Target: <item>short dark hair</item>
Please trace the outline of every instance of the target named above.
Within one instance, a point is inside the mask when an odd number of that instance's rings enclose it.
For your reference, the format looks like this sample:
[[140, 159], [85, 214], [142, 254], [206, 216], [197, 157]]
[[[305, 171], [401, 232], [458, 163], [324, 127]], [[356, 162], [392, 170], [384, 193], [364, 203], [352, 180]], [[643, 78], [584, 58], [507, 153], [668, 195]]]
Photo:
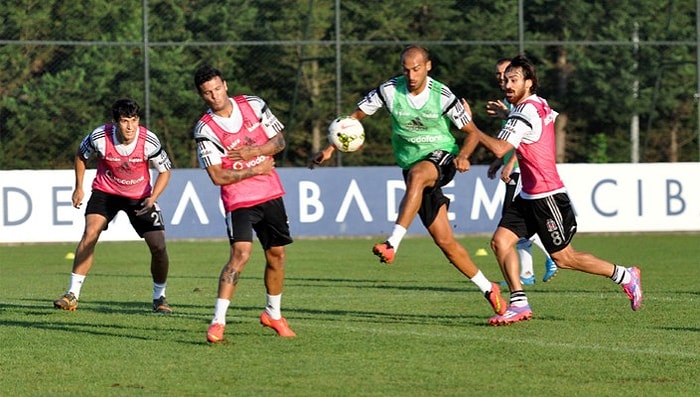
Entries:
[[139, 116], [140, 108], [137, 102], [131, 99], [127, 98], [122, 98], [114, 102], [112, 106], [112, 117], [114, 121], [118, 121], [122, 117], [130, 117]]
[[509, 63], [511, 62], [511, 58], [506, 57], [502, 57], [497, 60], [495, 64], [497, 66], [507, 62]]
[[537, 90], [538, 86], [538, 79], [535, 68], [534, 64], [524, 55], [518, 55], [510, 60], [511, 62], [507, 69], [516, 68], [521, 68], [525, 80], [531, 80], [532, 84], [530, 90], [531, 94], [535, 94]]
[[224, 80], [223, 76], [221, 71], [209, 65], [202, 65], [195, 71], [194, 76], [194, 84], [199, 92], [201, 85], [207, 82], [216, 77], [218, 77]]

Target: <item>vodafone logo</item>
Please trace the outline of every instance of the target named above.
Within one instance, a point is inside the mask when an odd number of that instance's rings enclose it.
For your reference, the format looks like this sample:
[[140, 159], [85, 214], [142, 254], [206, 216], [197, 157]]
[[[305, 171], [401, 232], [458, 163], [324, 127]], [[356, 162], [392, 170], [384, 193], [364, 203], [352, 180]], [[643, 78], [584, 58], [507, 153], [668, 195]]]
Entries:
[[408, 141], [412, 143], [430, 143], [439, 142], [442, 138], [438, 136], [417, 136], [419, 137], [414, 137], [408, 138]]
[[240, 170], [250, 168], [261, 163], [265, 160], [267, 156], [261, 155], [257, 157], [248, 161], [238, 161], [234, 162], [232, 168], [235, 170]]

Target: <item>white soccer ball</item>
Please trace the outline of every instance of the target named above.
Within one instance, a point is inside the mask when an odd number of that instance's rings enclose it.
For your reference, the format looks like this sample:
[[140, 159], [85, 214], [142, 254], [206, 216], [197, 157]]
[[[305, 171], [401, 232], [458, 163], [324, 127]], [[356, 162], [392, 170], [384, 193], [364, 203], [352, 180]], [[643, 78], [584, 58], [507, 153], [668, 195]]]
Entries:
[[328, 138], [330, 143], [338, 150], [342, 152], [353, 152], [358, 150], [362, 147], [365, 138], [364, 129], [360, 121], [350, 116], [340, 116], [331, 123], [328, 128]]

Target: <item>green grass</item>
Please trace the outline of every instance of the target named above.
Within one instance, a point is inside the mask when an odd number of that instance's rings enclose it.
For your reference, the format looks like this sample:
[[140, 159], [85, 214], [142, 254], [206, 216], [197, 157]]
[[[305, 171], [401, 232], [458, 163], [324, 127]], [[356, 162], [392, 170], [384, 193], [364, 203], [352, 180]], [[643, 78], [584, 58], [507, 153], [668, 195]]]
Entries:
[[[563, 396], [700, 396], [700, 317], [698, 313], [700, 240], [697, 234], [649, 235], [576, 236], [574, 247], [617, 262], [641, 266], [646, 299], [640, 312], [632, 312], [621, 288], [604, 278], [563, 270], [549, 284], [539, 283], [528, 289], [534, 320], [502, 328], [485, 325], [492, 312], [476, 287], [450, 266], [427, 238], [406, 238], [393, 266], [380, 266], [369, 251], [374, 239], [300, 239], [289, 247], [283, 312], [299, 336], [292, 340], [279, 338], [257, 323], [264, 301], [261, 254], [258, 246], [242, 277], [229, 312], [225, 345], [207, 345], [204, 335], [212, 314], [219, 270], [229, 255], [226, 241], [169, 242], [171, 269], [167, 295], [176, 312], [169, 317], [150, 313], [151, 286], [147, 250], [143, 242], [99, 243], [94, 267], [85, 282], [78, 311], [73, 313], [53, 309], [50, 302], [66, 290], [71, 263], [63, 257], [74, 249], [74, 244], [0, 246], [0, 395], [15, 396], [480, 396], [492, 395]], [[491, 252], [474, 260], [494, 282], [501, 279]], [[488, 247], [488, 236], [461, 238], [469, 251]], [[535, 250], [536, 270], [542, 274], [543, 255]]]

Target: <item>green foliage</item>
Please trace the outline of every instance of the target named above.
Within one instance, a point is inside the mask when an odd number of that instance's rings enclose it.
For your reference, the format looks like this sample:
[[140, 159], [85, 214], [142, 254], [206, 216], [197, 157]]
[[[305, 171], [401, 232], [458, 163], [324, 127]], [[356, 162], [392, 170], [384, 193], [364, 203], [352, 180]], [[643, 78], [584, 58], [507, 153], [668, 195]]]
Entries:
[[[144, 54], [142, 2], [115, 2], [103, 0], [15, 2], [0, 8], [0, 60], [4, 67], [0, 79], [0, 168], [70, 168], [77, 141], [99, 124], [108, 121], [107, 107], [120, 96], [131, 96], [142, 104], [146, 125], [159, 134], [177, 167], [197, 167], [191, 133], [194, 123], [204, 108], [192, 84], [192, 71], [205, 62], [223, 70], [232, 94], [246, 93], [262, 97], [286, 126], [287, 147], [277, 164], [285, 166], [306, 166], [309, 154], [325, 144], [326, 125], [337, 115], [350, 113], [362, 96], [385, 80], [400, 73], [399, 52], [408, 43], [427, 45], [433, 56], [433, 76], [447, 84], [457, 95], [470, 100], [476, 122], [486, 133], [495, 133], [500, 124], [485, 116], [484, 102], [502, 95], [493, 81], [493, 62], [499, 57], [516, 55], [521, 45], [538, 67], [541, 94], [566, 118], [566, 162], [589, 162], [588, 149], [598, 130], [608, 132], [608, 162], [629, 161], [629, 122], [633, 114], [639, 114], [643, 161], [696, 161], [698, 136], [696, 92], [695, 3], [672, 1], [563, 2], [556, 0], [524, 1], [523, 38], [519, 36], [518, 9], [512, 0], [443, 0], [428, 2], [420, 0], [374, 2], [340, 1], [340, 38], [336, 30], [335, 0], [188, 1], [147, 0], [149, 53]], [[385, 113], [366, 119], [367, 143], [362, 151], [342, 157], [345, 165], [392, 165], [389, 121]], [[674, 155], [667, 152], [669, 130], [677, 134], [678, 150]], [[473, 163], [487, 163], [493, 157], [482, 148], [473, 156]], [[641, 42], [637, 49], [631, 39], [636, 29]], [[336, 61], [336, 39], [340, 39], [340, 66]]]
[[607, 153], [608, 146], [608, 142], [607, 137], [605, 133], [598, 133], [592, 137], [591, 142], [591, 146], [589, 150], [588, 157], [588, 163], [607, 163], [609, 159]]
[[[538, 283], [526, 290], [535, 315], [531, 321], [500, 328], [485, 325], [492, 312], [477, 288], [450, 266], [428, 237], [409, 237], [403, 242], [394, 265], [381, 267], [370, 251], [371, 239], [300, 239], [288, 247], [286, 279], [282, 310], [298, 337], [289, 341], [258, 325], [258, 317], [264, 306], [263, 255], [257, 245], [228, 312], [227, 343], [209, 346], [204, 334], [213, 313], [219, 270], [228, 257], [227, 241], [169, 241], [171, 265], [167, 293], [175, 312], [170, 317], [151, 313], [151, 285], [147, 248], [143, 242], [98, 243], [94, 266], [84, 285], [77, 312], [62, 312], [50, 305], [67, 287], [71, 263], [63, 257], [75, 247], [70, 244], [0, 246], [0, 343], [2, 347], [0, 389], [7, 396], [213, 396], [217, 395], [264, 396], [462, 396], [466, 395], [571, 396], [696, 396], [700, 391], [700, 348], [695, 341], [699, 330], [697, 320], [698, 234], [649, 235], [576, 236], [575, 248], [621, 263], [640, 266], [646, 297], [641, 311], [633, 312], [622, 289], [607, 278], [563, 270], [550, 283]], [[488, 256], [473, 257], [486, 276], [496, 281], [500, 278], [490, 250]], [[472, 236], [459, 239], [471, 252], [488, 247], [488, 236]], [[534, 250], [538, 282], [543, 270], [541, 252]]]

